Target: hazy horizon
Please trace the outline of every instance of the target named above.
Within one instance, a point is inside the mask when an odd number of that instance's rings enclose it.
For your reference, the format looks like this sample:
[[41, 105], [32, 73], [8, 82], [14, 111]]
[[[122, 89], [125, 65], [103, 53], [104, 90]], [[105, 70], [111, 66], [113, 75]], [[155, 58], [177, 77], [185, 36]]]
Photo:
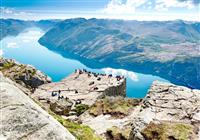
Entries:
[[0, 6], [1, 14], [0, 18], [10, 18], [28, 20], [56, 19], [65, 19], [82, 17], [87, 19], [91, 18], [106, 19], [117, 19], [128, 20], [151, 21], [162, 21], [175, 20], [196, 21], [200, 21], [199, 8], [200, 4], [200, 0], [92, 0], [61, 0], [57, 1], [53, 0], [45, 0], [41, 1], [37, 0], [33, 1], [19, 0], [13, 0], [5, 1], [1, 0], [1, 8]]

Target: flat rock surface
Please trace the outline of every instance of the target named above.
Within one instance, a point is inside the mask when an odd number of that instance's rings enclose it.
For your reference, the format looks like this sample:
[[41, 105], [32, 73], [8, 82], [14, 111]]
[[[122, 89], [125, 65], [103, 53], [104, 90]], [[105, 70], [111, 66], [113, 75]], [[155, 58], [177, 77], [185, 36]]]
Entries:
[[[46, 100], [53, 102], [57, 100], [58, 100], [58, 92], [60, 89], [60, 96], [63, 96], [63, 98], [67, 98], [73, 101], [81, 100], [82, 104], [92, 105], [96, 100], [102, 96], [107, 95], [111, 95], [116, 96], [118, 95], [125, 96], [126, 85], [125, 78], [118, 79], [115, 77], [110, 76], [106, 75], [94, 74], [87, 72], [81, 72], [80, 74], [79, 69], [78, 71], [72, 74], [65, 79], [60, 82], [45, 84], [39, 87], [32, 96], [34, 98], [40, 100]], [[53, 96], [51, 95], [53, 91], [57, 95]]]
[[1, 115], [0, 124], [0, 139], [17, 140], [17, 139], [22, 140], [75, 140], [74, 136], [51, 116], [46, 112], [26, 95], [25, 95], [23, 91], [18, 88], [15, 83], [8, 79], [3, 77], [1, 73], [0, 75], [0, 83], [1, 87], [0, 91], [1, 99], [0, 101], [1, 105], [0, 109]]

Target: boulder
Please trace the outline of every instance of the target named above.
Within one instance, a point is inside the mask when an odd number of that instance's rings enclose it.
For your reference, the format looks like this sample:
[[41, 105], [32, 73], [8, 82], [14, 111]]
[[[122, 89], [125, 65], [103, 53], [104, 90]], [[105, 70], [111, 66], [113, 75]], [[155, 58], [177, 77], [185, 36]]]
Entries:
[[59, 115], [63, 115], [68, 116], [69, 113], [73, 104], [73, 103], [65, 99], [61, 99], [54, 102], [52, 102], [51, 101], [50, 106], [51, 111], [52, 111], [57, 114]]

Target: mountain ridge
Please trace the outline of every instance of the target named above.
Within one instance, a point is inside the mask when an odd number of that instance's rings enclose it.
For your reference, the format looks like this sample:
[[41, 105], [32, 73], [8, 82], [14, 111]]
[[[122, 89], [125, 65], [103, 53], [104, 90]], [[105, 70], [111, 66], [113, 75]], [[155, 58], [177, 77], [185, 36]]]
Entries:
[[48, 48], [59, 53], [64, 56], [71, 55], [79, 57], [80, 62], [82, 58], [89, 60], [94, 60], [105, 66], [108, 64], [118, 65], [118, 67], [124, 67], [127, 69], [133, 70], [137, 72], [146, 73], [160, 76], [177, 84], [186, 85], [193, 88], [200, 88], [200, 82], [198, 70], [198, 66], [200, 61], [199, 49], [200, 41], [199, 22], [186, 22], [181, 20], [171, 21], [127, 21], [119, 20], [93, 19], [76, 18], [78, 19], [68, 19], [59, 23], [48, 31], [44, 36], [39, 39], [39, 43]]

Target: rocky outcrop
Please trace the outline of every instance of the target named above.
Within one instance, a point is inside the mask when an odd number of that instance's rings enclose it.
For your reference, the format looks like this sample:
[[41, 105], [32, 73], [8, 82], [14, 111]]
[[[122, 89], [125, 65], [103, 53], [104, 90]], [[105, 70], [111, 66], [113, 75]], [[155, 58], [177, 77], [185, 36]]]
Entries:
[[[196, 140], [200, 139], [200, 90], [194, 90], [181, 86], [177, 86], [172, 84], [155, 81], [149, 91], [147, 95], [144, 99], [141, 105], [140, 110], [137, 114], [133, 119], [133, 128], [130, 136], [130, 140], [143, 140], [149, 138], [149, 139], [157, 137], [157, 139], [168, 133], [168, 139], [172, 138], [179, 139], [180, 134], [186, 136], [181, 139], [188, 140]], [[172, 125], [173, 123], [173, 128], [178, 128], [174, 130], [173, 134], [171, 131], [165, 130], [166, 134], [159, 132], [165, 128], [172, 129]], [[177, 129], [180, 128], [188, 128], [187, 131], [188, 133], [184, 135], [184, 132], [187, 130], [182, 131]], [[154, 129], [152, 126], [158, 126], [155, 131], [149, 131]], [[171, 126], [167, 124], [164, 122], [170, 122]], [[154, 132], [156, 133], [155, 136], [151, 136]], [[147, 132], [147, 128], [150, 130]], [[177, 137], [177, 133], [179, 134]], [[177, 125], [178, 122], [178, 127]]]
[[34, 89], [43, 84], [46, 84], [51, 82], [51, 80], [48, 76], [44, 74], [40, 71], [34, 68], [33, 66], [29, 65], [20, 64], [17, 62], [11, 59], [8, 59], [0, 58], [0, 70], [3, 74], [5, 76], [10, 78], [11, 80], [15, 81], [21, 85], [22, 85], [27, 88], [32, 89]]
[[95, 102], [95, 104], [90, 107], [89, 112], [91, 115], [96, 116], [109, 114], [114, 117], [117, 118], [122, 118], [130, 114], [130, 113], [136, 105], [137, 106], [138, 106], [141, 100], [139, 99], [135, 99], [119, 97], [105, 97], [104, 99], [100, 99]]
[[123, 82], [122, 82], [117, 86], [112, 86], [107, 88], [104, 92], [106, 96], [126, 96], [126, 80], [125, 78]]
[[1, 96], [0, 101], [0, 112], [4, 114], [2, 116], [1, 114], [0, 123], [0, 130], [1, 134], [0, 135], [0, 139], [17, 140], [15, 139], [25, 140], [29, 139], [46, 140], [54, 139], [59, 140], [75, 140], [74, 136], [51, 116], [33, 101], [26, 95], [24, 93], [21, 89], [22, 87], [9, 79], [5, 78], [1, 73], [0, 75], [0, 81], [1, 87], [0, 92]]
[[[85, 70], [76, 70], [76, 72], [72, 74], [65, 79], [59, 82], [55, 83], [53, 83], [45, 84], [39, 87], [32, 95], [33, 98], [41, 102], [46, 108], [50, 108], [56, 113], [67, 116], [66, 113], [70, 106], [71, 106], [71, 110], [75, 110], [76, 109], [76, 105], [81, 104], [85, 109], [85, 105], [90, 106], [94, 104], [97, 99], [102, 98], [106, 96], [125, 96], [126, 86], [126, 81], [124, 77], [115, 77], [111, 75], [98, 74], [96, 73], [88, 72]], [[63, 112], [63, 114], [59, 113]]]

